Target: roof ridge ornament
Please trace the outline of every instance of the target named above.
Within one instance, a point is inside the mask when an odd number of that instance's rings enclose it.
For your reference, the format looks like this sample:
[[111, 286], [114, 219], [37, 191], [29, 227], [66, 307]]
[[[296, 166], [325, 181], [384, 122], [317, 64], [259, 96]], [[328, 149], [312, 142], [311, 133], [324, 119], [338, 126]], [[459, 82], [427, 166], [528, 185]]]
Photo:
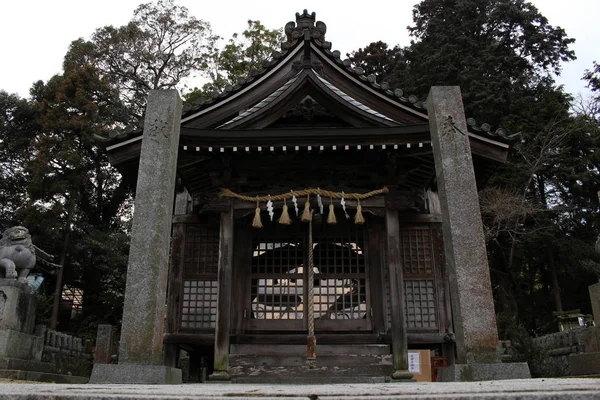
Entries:
[[309, 15], [307, 9], [303, 9], [303, 14], [296, 12], [296, 21], [299, 27], [306, 28], [304, 27], [308, 28], [313, 27], [316, 19], [316, 14], [317, 13], [313, 12]]
[[326, 25], [321, 21], [316, 21], [316, 12], [309, 13], [305, 8], [302, 14], [296, 12], [296, 22], [291, 21], [286, 24], [284, 29], [288, 43], [291, 43], [298, 39], [302, 38], [305, 30], [309, 30], [311, 38], [319, 40], [323, 42], [325, 41]]

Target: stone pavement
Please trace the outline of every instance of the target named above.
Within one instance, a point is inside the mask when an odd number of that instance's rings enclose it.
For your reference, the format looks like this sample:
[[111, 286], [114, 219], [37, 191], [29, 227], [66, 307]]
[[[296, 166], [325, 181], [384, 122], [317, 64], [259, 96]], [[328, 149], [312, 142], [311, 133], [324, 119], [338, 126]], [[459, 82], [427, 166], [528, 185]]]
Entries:
[[566, 378], [564, 379], [540, 379], [493, 381], [460, 383], [399, 383], [377, 384], [313, 385], [265, 385], [243, 384], [193, 384], [165, 386], [161, 385], [81, 385], [0, 383], [0, 399], [23, 400], [49, 399], [56, 400], [81, 400], [104, 399], [117, 400], [150, 399], [154, 400], [221, 399], [267, 399], [284, 398], [288, 400], [302, 399], [311, 400], [359, 399], [371, 400], [390, 399], [519, 399], [600, 399], [600, 379]]

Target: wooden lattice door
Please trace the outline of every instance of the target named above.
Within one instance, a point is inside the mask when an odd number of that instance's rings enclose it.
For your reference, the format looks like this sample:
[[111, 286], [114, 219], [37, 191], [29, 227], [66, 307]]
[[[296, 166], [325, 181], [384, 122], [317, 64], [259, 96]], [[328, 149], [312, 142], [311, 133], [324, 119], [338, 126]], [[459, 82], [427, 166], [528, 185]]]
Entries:
[[[281, 229], [276, 235], [263, 232], [253, 238], [249, 303], [247, 307], [246, 330], [259, 330], [302, 331], [307, 329], [307, 299], [309, 295], [307, 285], [308, 264], [307, 231], [308, 223]], [[366, 259], [362, 227], [341, 224], [336, 227], [317, 227], [313, 235], [314, 307], [315, 327], [317, 331], [351, 331], [371, 329], [371, 320]]]

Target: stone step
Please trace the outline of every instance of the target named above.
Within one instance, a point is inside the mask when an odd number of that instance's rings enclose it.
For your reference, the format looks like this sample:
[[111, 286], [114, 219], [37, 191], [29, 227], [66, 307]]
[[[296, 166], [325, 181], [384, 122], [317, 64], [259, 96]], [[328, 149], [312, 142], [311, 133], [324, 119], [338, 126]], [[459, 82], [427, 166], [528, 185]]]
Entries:
[[56, 373], [56, 368], [54, 364], [39, 361], [29, 360], [7, 357], [0, 357], [0, 370], [18, 370], [33, 371], [47, 373]]
[[[67, 384], [88, 384], [89, 378], [85, 377], [50, 373], [33, 371], [16, 370], [4, 369], [0, 369], [0, 378], [14, 380], [23, 380], [41, 382], [66, 383]], [[68, 396], [60, 398], [70, 398]], [[35, 398], [34, 396], [29, 398]]]
[[[392, 356], [389, 354], [385, 355], [367, 354], [322, 355], [317, 354], [316, 366], [321, 367], [350, 366], [366, 367], [369, 366], [392, 366]], [[301, 367], [307, 365], [307, 360], [305, 356], [291, 355], [260, 355], [232, 354], [229, 358], [229, 366], [262, 366], [266, 367], [283, 366], [290, 366]]]
[[[230, 347], [230, 354], [265, 355], [291, 355], [306, 356], [307, 345], [275, 345], [253, 344], [232, 344]], [[317, 355], [342, 355], [346, 354], [363, 355], [388, 355], [391, 353], [389, 344], [365, 344], [321, 345], [317, 344]]]

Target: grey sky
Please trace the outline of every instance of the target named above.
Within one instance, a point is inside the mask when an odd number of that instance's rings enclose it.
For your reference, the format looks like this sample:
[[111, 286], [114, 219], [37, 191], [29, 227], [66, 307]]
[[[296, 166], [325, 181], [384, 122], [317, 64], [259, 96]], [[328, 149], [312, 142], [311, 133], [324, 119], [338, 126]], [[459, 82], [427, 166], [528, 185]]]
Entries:
[[[139, 0], [105, 0], [101, 1], [67, 0], [20, 0], [5, 0], [0, 3], [0, 42], [3, 56], [0, 65], [0, 89], [26, 97], [33, 81], [48, 80], [53, 74], [61, 72], [62, 59], [71, 41], [80, 37], [88, 38], [96, 28], [106, 25], [122, 25], [129, 21], [136, 6], [145, 1]], [[244, 31], [247, 19], [257, 19], [270, 28], [281, 27], [287, 22], [295, 19], [295, 13], [306, 7], [309, 12], [316, 11], [317, 19], [327, 23], [327, 40], [344, 54], [378, 40], [393, 44], [408, 45], [409, 39], [406, 27], [412, 23], [412, 9], [417, 0], [373, 0], [369, 1], [309, 0], [294, 2], [263, 0], [256, 2], [232, 0], [224, 1], [178, 0], [178, 4], [187, 6], [192, 15], [210, 22], [215, 33], [228, 39], [232, 33]], [[569, 36], [577, 40], [573, 47], [579, 60], [564, 65], [562, 76], [557, 79], [570, 92], [575, 94], [587, 92], [581, 79], [585, 69], [591, 68], [593, 59], [600, 61], [600, 50], [597, 43], [600, 38], [600, 25], [597, 20], [600, 13], [600, 0], [533, 0], [533, 2], [549, 20], [551, 24], [563, 27]], [[188, 85], [193, 86], [196, 81], [192, 80]]]

